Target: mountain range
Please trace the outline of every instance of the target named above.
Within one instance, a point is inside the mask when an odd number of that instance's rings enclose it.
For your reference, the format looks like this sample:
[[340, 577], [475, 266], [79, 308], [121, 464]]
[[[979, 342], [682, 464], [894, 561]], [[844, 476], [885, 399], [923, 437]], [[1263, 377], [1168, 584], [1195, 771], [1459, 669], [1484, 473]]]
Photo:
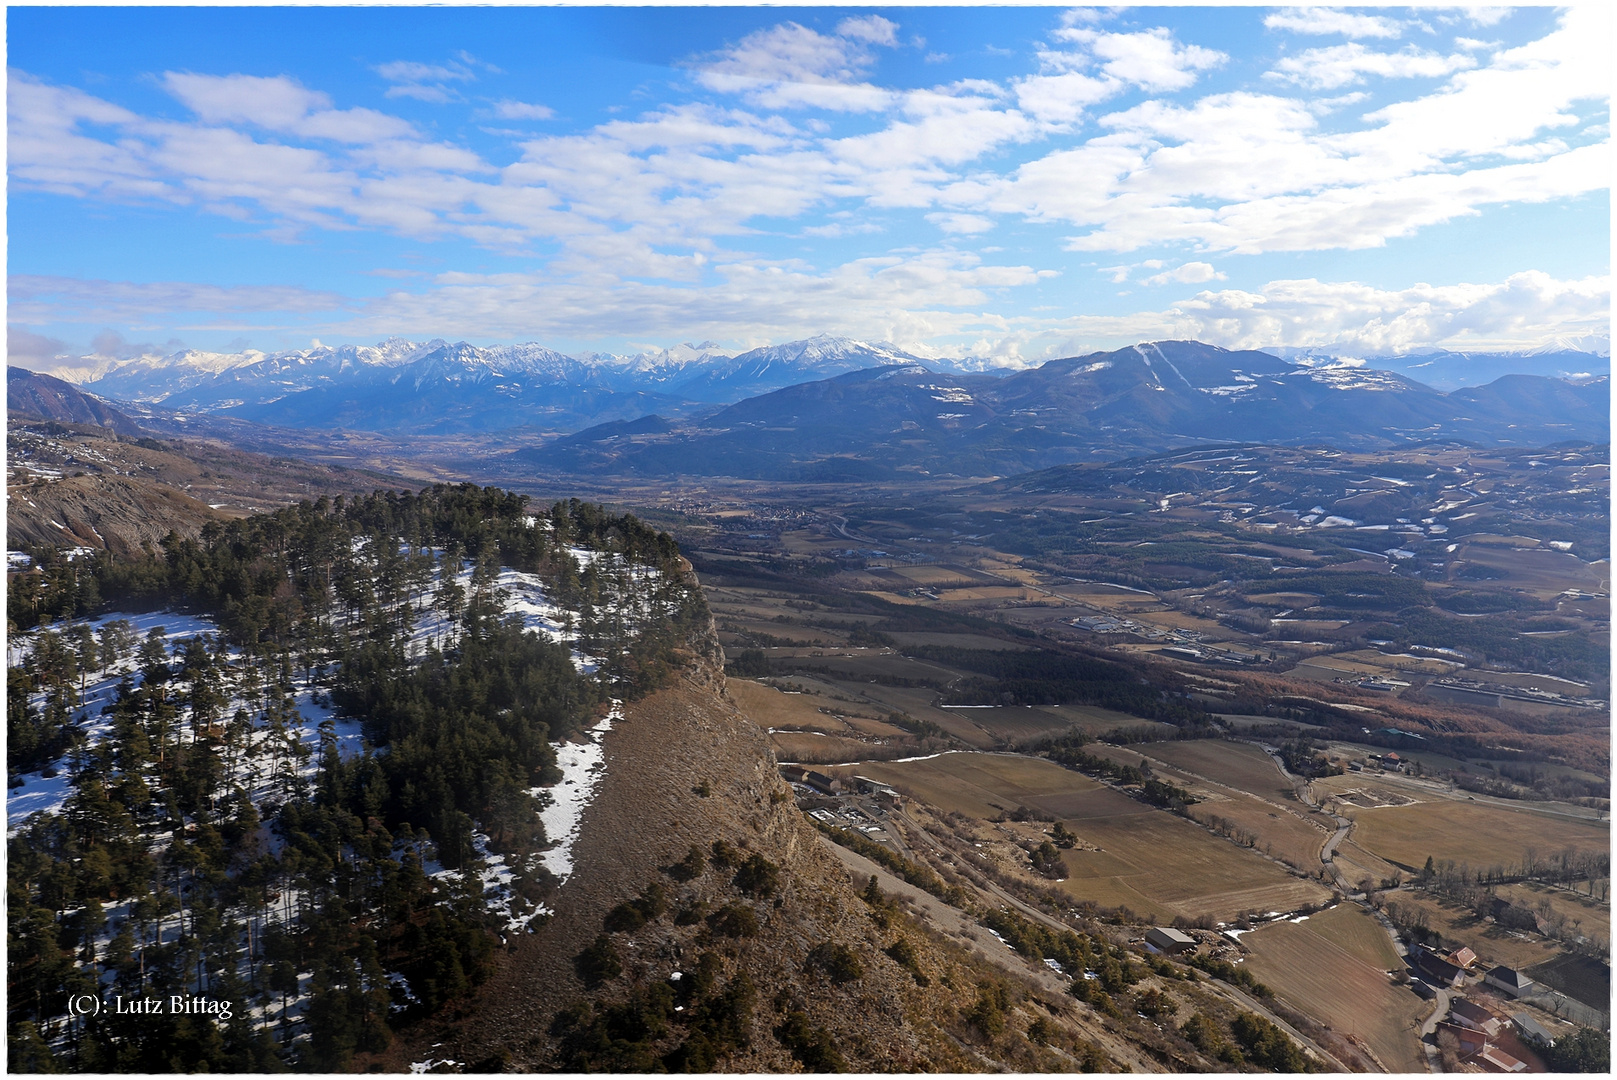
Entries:
[[1057, 464], [1104, 460], [1210, 442], [1323, 443], [1345, 448], [1375, 449], [1435, 440], [1463, 440], [1485, 445], [1539, 445], [1571, 439], [1609, 440], [1608, 379], [1568, 380], [1518, 374], [1446, 394], [1395, 373], [1338, 364], [1292, 364], [1264, 352], [1234, 352], [1196, 342], [1160, 342], [1051, 362], [1010, 376], [943, 375], [920, 363], [895, 364], [788, 387], [674, 425], [651, 417], [632, 426], [604, 425], [513, 456], [529, 465], [579, 472], [728, 475], [828, 481], [887, 478], [907, 472], [1002, 476]]
[[534, 343], [482, 347], [436, 339], [421, 344], [393, 337], [374, 346], [322, 346], [276, 353], [218, 354], [192, 350], [165, 357], [139, 357], [102, 370], [82, 387], [104, 398], [161, 406], [178, 411], [224, 414], [268, 425], [440, 434], [503, 430], [519, 426], [564, 432], [599, 422], [636, 418], [652, 412], [681, 416], [816, 378], [921, 358], [887, 344], [824, 336], [732, 355], [709, 342], [623, 357], [606, 354], [569, 356]]
[[[1051, 361], [1011, 373], [961, 370], [963, 363], [924, 359], [889, 344], [823, 336], [731, 355], [708, 342], [627, 357], [566, 355], [536, 344], [477, 347], [464, 342], [386, 340], [375, 346], [325, 346], [272, 354], [187, 353], [122, 362], [84, 384], [74, 419], [105, 397], [140, 415], [208, 415], [236, 425], [413, 435], [518, 434], [527, 444], [507, 461], [514, 468], [831, 480], [888, 477], [904, 472], [1000, 476], [1064, 463], [1113, 459], [1212, 441], [1310, 442], [1369, 449], [1433, 440], [1463, 440], [1485, 445], [1540, 445], [1564, 440], [1609, 441], [1608, 376], [1584, 373], [1609, 364], [1604, 356], [1576, 351], [1488, 358], [1454, 353], [1422, 354], [1433, 369], [1477, 371], [1479, 366], [1578, 368], [1577, 379], [1509, 372], [1484, 385], [1444, 390], [1358, 359], [1229, 350], [1197, 342], [1167, 341]], [[29, 397], [60, 410], [75, 391], [57, 380], [35, 375]]]

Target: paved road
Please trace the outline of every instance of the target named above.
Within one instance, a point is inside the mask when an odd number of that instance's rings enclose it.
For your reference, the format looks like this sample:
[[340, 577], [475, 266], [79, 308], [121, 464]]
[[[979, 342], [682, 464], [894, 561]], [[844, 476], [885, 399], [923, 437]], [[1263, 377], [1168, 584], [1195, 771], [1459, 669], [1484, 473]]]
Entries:
[[1449, 1013], [1451, 1001], [1451, 993], [1447, 988], [1436, 988], [1435, 1008], [1433, 1012], [1423, 1024], [1419, 1033], [1422, 1047], [1426, 1055], [1428, 1068], [1432, 1072], [1442, 1072], [1440, 1053], [1435, 1041], [1427, 1042], [1427, 1037], [1433, 1035], [1439, 1022], [1443, 1020]]

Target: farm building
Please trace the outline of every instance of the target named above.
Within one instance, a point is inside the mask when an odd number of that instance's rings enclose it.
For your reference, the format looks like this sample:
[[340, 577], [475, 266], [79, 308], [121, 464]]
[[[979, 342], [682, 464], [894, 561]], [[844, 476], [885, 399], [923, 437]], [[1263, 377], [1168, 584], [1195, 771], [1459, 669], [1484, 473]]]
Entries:
[[1146, 934], [1147, 943], [1162, 953], [1175, 954], [1195, 949], [1197, 942], [1195, 938], [1176, 929], [1160, 927], [1153, 927]]
[[1430, 981], [1439, 986], [1455, 986], [1463, 979], [1464, 973], [1462, 969], [1434, 953], [1422, 949], [1416, 951], [1410, 958], [1412, 965]]
[[1484, 978], [1485, 984], [1503, 991], [1513, 997], [1519, 997], [1528, 992], [1536, 985], [1534, 981], [1516, 970], [1502, 966], [1497, 966], [1487, 972]]
[[804, 783], [809, 770], [799, 765], [784, 764], [779, 767], [780, 775], [789, 783]]
[[1454, 998], [1451, 1003], [1451, 1015], [1455, 1022], [1490, 1036], [1497, 1035], [1503, 1024], [1502, 1019], [1487, 1008], [1463, 998]]
[[1477, 961], [1477, 956], [1473, 950], [1468, 947], [1462, 947], [1449, 954], [1448, 958], [1450, 962], [1461, 968], [1468, 968]]
[[1545, 1028], [1529, 1015], [1525, 1013], [1512, 1014], [1511, 1019], [1524, 1041], [1530, 1045], [1549, 1046], [1555, 1041], [1553, 1035]]

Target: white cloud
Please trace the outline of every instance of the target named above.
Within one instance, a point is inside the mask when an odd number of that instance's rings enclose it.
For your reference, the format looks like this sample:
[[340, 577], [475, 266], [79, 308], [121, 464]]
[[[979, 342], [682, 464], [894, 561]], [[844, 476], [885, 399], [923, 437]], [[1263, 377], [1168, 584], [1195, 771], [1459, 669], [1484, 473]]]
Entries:
[[862, 41], [869, 44], [896, 47], [898, 43], [896, 35], [898, 24], [878, 15], [846, 18], [837, 24], [836, 31], [839, 36], [852, 40]]
[[1076, 27], [1059, 30], [1055, 36], [1060, 40], [1085, 46], [1099, 61], [1106, 75], [1153, 92], [1183, 90], [1194, 84], [1198, 73], [1219, 66], [1229, 58], [1225, 53], [1199, 46], [1180, 44], [1165, 27], [1131, 33], [1111, 33]]
[[1493, 7], [1473, 7], [1463, 12], [1469, 20], [1476, 25], [1485, 27], [1496, 25], [1512, 13], [1511, 7], [1495, 6]]
[[341, 323], [330, 332], [358, 336], [398, 333], [427, 333], [476, 337], [528, 335], [555, 338], [598, 338], [606, 321], [622, 336], [662, 340], [710, 338], [784, 340], [827, 332], [890, 340], [925, 341], [987, 325], [1004, 327], [1003, 319], [949, 310], [986, 304], [995, 291], [1033, 284], [1042, 274], [1028, 266], [986, 266], [974, 255], [949, 250], [855, 260], [822, 272], [752, 259], [715, 266], [716, 280], [697, 288], [639, 281], [620, 281], [608, 292], [585, 282], [559, 281], [541, 274], [446, 275], [425, 292], [399, 292], [370, 303], [362, 317]]
[[1271, 29], [1311, 35], [1341, 35], [1351, 38], [1398, 38], [1401, 33], [1399, 23], [1386, 17], [1351, 13], [1324, 7], [1306, 7], [1285, 9], [1266, 15], [1264, 25]]
[[447, 84], [473, 82], [477, 77], [475, 67], [497, 72], [498, 68], [479, 60], [463, 51], [457, 54], [457, 58], [440, 64], [406, 60], [391, 61], [377, 65], [373, 68], [383, 79], [394, 84], [384, 93], [387, 98], [409, 98], [439, 104], [461, 100], [460, 93]]
[[961, 235], [972, 235], [979, 234], [992, 230], [995, 226], [993, 220], [979, 215], [950, 213], [932, 213], [925, 215], [926, 219], [946, 233]]
[[410, 123], [367, 108], [335, 110], [327, 94], [309, 90], [287, 77], [262, 77], [243, 75], [215, 76], [168, 72], [162, 76], [163, 87], [207, 124], [242, 123], [292, 135], [351, 143], [366, 143], [380, 140], [411, 137], [415, 131]]
[[391, 82], [416, 83], [454, 81], [473, 81], [476, 74], [460, 64], [440, 65], [400, 60], [377, 65], [375, 69], [384, 79]]
[[1042, 122], [1050, 124], [1072, 124], [1082, 119], [1085, 109], [1118, 94], [1123, 88], [1122, 82], [1114, 78], [1098, 78], [1076, 71], [1051, 75], [1038, 75], [1016, 80], [1014, 86], [1019, 108]]
[[555, 116], [554, 110], [542, 104], [533, 104], [510, 100], [501, 100], [494, 103], [493, 108], [495, 115], [501, 119], [514, 120], [548, 120]]
[[1376, 52], [1356, 42], [1309, 50], [1295, 56], [1282, 58], [1266, 77], [1279, 79], [1311, 89], [1330, 90], [1362, 82], [1367, 74], [1386, 78], [1441, 77], [1463, 69], [1474, 67], [1477, 61], [1463, 53], [1446, 56], [1409, 47], [1395, 53]]
[[1354, 282], [1327, 282], [1314, 279], [1272, 281], [1256, 290], [1204, 291], [1161, 309], [1106, 316], [1086, 315], [1054, 320], [1017, 319], [984, 329], [974, 352], [1010, 358], [1010, 366], [1021, 366], [1029, 360], [1074, 355], [1150, 340], [1194, 339], [1229, 348], [1326, 347], [1370, 355], [1396, 354], [1427, 346], [1479, 350], [1526, 350], [1563, 339], [1608, 340], [1610, 301], [1610, 277], [1562, 281], [1536, 271], [1515, 274], [1501, 282], [1383, 289]]
[[892, 104], [896, 95], [861, 80], [875, 60], [871, 45], [896, 45], [896, 25], [878, 16], [844, 19], [835, 36], [822, 34], [792, 21], [749, 34], [739, 43], [694, 63], [699, 83], [722, 93], [739, 93], [765, 108], [809, 107], [846, 112], [878, 111]]
[[349, 302], [337, 294], [291, 286], [226, 286], [189, 282], [123, 282], [44, 275], [11, 275], [7, 282], [9, 316], [22, 323], [60, 322], [149, 325], [165, 316], [226, 315], [242, 312], [328, 312], [344, 308]]
[[1417, 285], [1401, 290], [1385, 290], [1355, 283], [1323, 283], [1313, 279], [1271, 282], [1258, 294], [1232, 290], [1201, 294], [1175, 307], [1177, 325], [1202, 340], [1237, 347], [1341, 345], [1373, 354], [1397, 353], [1428, 344], [1453, 348], [1524, 348], [1558, 336], [1595, 332], [1609, 325], [1610, 281], [1608, 276], [1563, 282], [1531, 270], [1494, 284]]
[[1142, 284], [1154, 286], [1170, 283], [1198, 284], [1213, 280], [1225, 280], [1227, 275], [1216, 270], [1212, 265], [1205, 262], [1196, 261], [1187, 263], [1175, 268], [1142, 279]]

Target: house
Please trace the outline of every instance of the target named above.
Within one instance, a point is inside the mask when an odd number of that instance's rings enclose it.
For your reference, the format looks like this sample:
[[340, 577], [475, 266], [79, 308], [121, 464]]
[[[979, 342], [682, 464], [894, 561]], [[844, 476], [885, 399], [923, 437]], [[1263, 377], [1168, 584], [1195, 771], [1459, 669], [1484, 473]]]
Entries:
[[1461, 968], [1468, 968], [1477, 961], [1477, 955], [1468, 947], [1462, 947], [1449, 954], [1448, 958], [1450, 962]]
[[1403, 763], [1403, 759], [1395, 752], [1390, 752], [1382, 757], [1382, 759], [1385, 765], [1390, 768], [1399, 768]]
[[809, 770], [799, 765], [783, 764], [779, 770], [782, 777], [789, 783], [804, 783]]
[[1527, 1069], [1526, 1064], [1496, 1047], [1486, 1046], [1473, 1057], [1472, 1061], [1494, 1072], [1509, 1073], [1521, 1072]]
[[1449, 1022], [1441, 1022], [1436, 1025], [1436, 1036], [1440, 1041], [1445, 1034], [1452, 1036], [1456, 1041], [1458, 1054], [1463, 1058], [1479, 1052], [1486, 1048], [1486, 1037], [1480, 1032]]
[[1527, 993], [1536, 985], [1534, 981], [1518, 971], [1502, 966], [1497, 966], [1486, 973], [1484, 979], [1485, 984], [1498, 989], [1514, 997], [1519, 997]]
[[1462, 981], [1464, 974], [1463, 970], [1434, 953], [1422, 949], [1416, 951], [1410, 958], [1411, 964], [1430, 981], [1439, 986], [1453, 986]]
[[1546, 1029], [1528, 1014], [1524, 1013], [1511, 1014], [1511, 1020], [1524, 1041], [1531, 1046], [1549, 1047], [1555, 1040], [1553, 1034]]
[[1161, 927], [1152, 927], [1146, 934], [1146, 942], [1160, 952], [1168, 954], [1176, 954], [1195, 949], [1198, 943], [1195, 938], [1179, 930]]
[[1463, 998], [1455, 998], [1451, 1000], [1450, 1015], [1455, 1022], [1480, 1032], [1487, 1036], [1496, 1036], [1503, 1025], [1503, 1020], [1490, 1010], [1476, 1003]]

